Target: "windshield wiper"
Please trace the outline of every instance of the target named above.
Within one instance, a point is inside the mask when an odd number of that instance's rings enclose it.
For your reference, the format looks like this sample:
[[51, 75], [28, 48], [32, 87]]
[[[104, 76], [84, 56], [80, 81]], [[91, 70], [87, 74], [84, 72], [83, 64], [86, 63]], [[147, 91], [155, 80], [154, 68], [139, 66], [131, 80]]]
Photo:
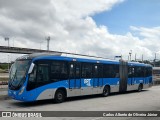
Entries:
[[17, 77], [17, 68], [13, 79], [14, 81]]
[[10, 84], [15, 87], [12, 83], [16, 80], [14, 79], [18, 77], [16, 77], [17, 73], [17, 68], [14, 75], [11, 79], [11, 83]]

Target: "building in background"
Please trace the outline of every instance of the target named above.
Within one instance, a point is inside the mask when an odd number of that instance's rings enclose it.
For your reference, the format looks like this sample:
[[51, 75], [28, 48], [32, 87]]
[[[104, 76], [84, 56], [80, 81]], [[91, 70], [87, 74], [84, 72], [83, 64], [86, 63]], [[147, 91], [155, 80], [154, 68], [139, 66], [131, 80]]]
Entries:
[[154, 85], [159, 84], [160, 84], [160, 67], [153, 67], [153, 83]]

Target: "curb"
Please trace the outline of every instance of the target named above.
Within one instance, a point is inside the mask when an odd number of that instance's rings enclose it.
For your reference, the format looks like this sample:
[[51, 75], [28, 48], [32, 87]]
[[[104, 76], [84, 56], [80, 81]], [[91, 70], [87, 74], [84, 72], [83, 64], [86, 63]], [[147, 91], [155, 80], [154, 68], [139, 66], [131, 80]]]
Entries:
[[0, 95], [0, 100], [6, 100], [11, 98], [7, 95]]
[[[7, 91], [9, 90], [5, 88], [2, 89], [0, 89], [0, 90], [1, 95], [0, 93], [0, 100], [6, 100], [10, 98], [8, 95]], [[5, 92], [3, 93], [1, 93], [1, 92]]]
[[0, 92], [3, 91], [8, 91], [8, 88], [0, 88]]

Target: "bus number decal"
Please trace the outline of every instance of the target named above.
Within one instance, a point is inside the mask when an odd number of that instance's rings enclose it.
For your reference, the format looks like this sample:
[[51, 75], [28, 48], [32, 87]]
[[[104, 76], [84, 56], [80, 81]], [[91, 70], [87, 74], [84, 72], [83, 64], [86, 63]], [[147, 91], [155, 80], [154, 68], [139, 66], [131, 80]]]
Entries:
[[91, 82], [90, 84], [91, 79], [84, 79], [84, 84], [88, 85], [86, 86], [91, 86]]

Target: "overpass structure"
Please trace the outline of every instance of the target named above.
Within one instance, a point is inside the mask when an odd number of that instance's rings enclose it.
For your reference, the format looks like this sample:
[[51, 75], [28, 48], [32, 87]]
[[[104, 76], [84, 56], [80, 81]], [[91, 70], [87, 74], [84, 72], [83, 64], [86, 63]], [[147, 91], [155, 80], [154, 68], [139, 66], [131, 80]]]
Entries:
[[72, 53], [65, 52], [53, 51], [44, 50], [36, 49], [25, 48], [15, 47], [1, 46], [0, 47], [0, 52], [5, 53], [12, 53], [21, 54], [25, 54], [40, 53], [57, 53], [71, 55], [75, 55], [85, 57], [90, 57], [102, 59], [108, 59], [109, 61], [109, 58], [100, 57], [96, 56], [87, 55]]
[[0, 52], [5, 53], [11, 53], [24, 54], [30, 54], [35, 53], [48, 52], [54, 52], [54, 53], [57, 51], [50, 51], [37, 49], [23, 48], [15, 47], [1, 46], [0, 47]]

